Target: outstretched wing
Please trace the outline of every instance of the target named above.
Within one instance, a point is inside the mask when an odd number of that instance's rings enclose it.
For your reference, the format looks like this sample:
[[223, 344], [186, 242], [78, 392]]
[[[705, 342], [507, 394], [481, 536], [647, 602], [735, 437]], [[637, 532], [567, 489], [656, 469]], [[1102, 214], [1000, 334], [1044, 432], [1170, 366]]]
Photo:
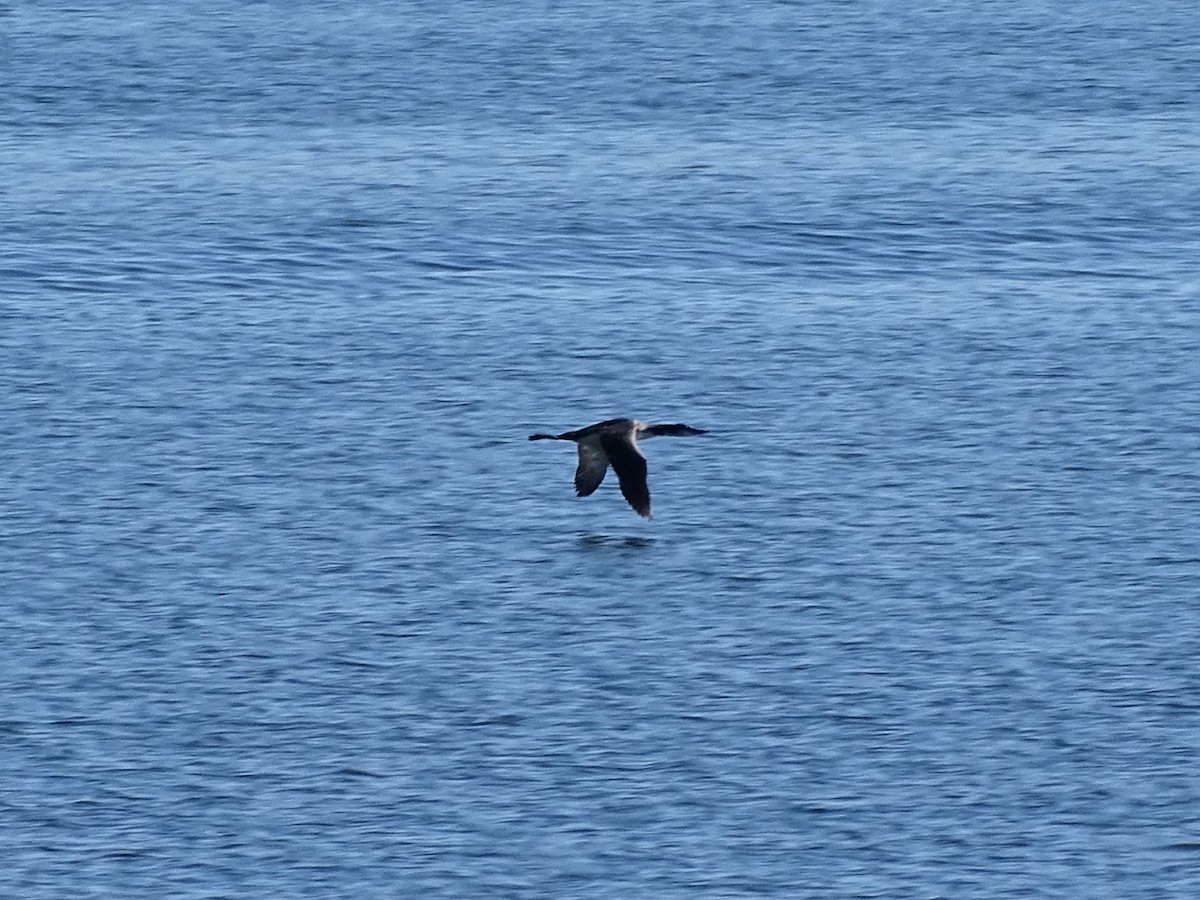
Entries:
[[579, 461], [575, 476], [575, 484], [577, 495], [583, 497], [592, 494], [603, 481], [610, 460], [598, 440], [583, 440], [578, 443], [578, 451]]
[[647, 462], [633, 442], [631, 432], [629, 436], [621, 436], [602, 434], [600, 438], [601, 445], [618, 477], [621, 491], [630, 506], [640, 515], [647, 518], [651, 517], [650, 495], [647, 483]]

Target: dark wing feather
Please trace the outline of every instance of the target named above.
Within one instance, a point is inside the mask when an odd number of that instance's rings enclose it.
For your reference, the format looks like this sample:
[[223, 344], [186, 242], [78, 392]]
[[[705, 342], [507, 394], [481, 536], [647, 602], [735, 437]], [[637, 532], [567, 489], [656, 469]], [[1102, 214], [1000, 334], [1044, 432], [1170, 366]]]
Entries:
[[600, 438], [601, 444], [618, 478], [622, 494], [633, 509], [643, 517], [650, 518], [651, 514], [650, 495], [647, 483], [647, 462], [629, 437], [603, 434]]
[[609, 460], [600, 444], [594, 441], [581, 441], [577, 444], [579, 461], [575, 476], [575, 484], [577, 495], [582, 497], [591, 495], [603, 481], [609, 464]]

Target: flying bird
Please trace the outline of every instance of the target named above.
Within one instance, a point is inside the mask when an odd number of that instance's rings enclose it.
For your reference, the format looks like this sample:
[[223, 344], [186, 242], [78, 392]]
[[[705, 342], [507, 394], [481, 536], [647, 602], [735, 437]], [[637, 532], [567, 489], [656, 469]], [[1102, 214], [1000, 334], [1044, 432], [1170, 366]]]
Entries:
[[704, 434], [705, 430], [682, 424], [649, 424], [630, 418], [615, 418], [556, 435], [541, 433], [530, 435], [528, 440], [568, 440], [577, 443], [579, 460], [575, 476], [576, 494], [581, 497], [590, 496], [601, 484], [610, 465], [617, 475], [621, 492], [631, 507], [644, 518], [651, 518], [650, 494], [647, 483], [647, 463], [638, 446], [638, 439], [659, 436], [682, 436]]

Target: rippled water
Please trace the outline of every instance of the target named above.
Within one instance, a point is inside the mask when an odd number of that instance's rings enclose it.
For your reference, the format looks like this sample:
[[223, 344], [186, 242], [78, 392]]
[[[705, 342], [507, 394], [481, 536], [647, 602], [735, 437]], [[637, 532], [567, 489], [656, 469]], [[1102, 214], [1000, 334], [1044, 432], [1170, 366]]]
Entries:
[[[0, 9], [5, 87], [0, 102], [0, 773], [0, 891], [11, 897], [833, 897], [1191, 897], [1200, 892], [1200, 470], [1200, 22], [1188, 3], [991, 4], [913, 9], [873, 3], [470, 4], [262, 3], [10, 3]], [[572, 496], [573, 447], [524, 440], [615, 415], [691, 423], [710, 435], [648, 442], [655, 520], [640, 521], [608, 480], [590, 499]]]

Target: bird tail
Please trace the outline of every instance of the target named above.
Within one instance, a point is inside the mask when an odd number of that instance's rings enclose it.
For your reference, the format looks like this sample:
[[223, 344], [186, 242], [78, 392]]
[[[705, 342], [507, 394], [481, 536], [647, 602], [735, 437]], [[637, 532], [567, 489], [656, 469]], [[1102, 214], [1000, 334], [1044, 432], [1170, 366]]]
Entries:
[[560, 436], [542, 433], [538, 433], [529, 436], [528, 440], [532, 441], [549, 439], [552, 440], [559, 440]]

